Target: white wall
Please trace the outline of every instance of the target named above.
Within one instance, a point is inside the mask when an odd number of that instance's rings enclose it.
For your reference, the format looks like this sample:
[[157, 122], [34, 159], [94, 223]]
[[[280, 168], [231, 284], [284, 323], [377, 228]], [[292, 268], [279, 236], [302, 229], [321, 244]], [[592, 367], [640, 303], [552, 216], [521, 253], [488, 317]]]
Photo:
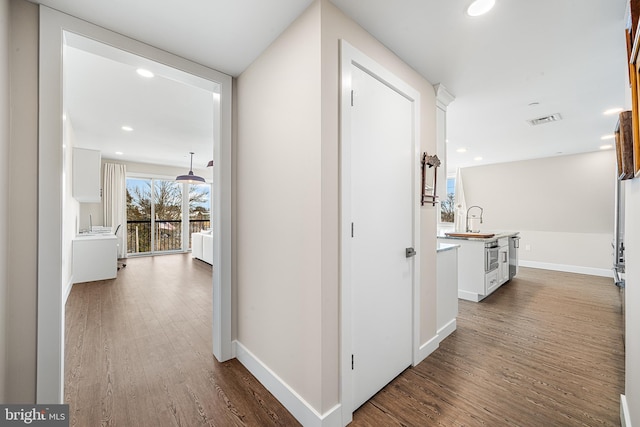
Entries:
[[321, 347], [320, 336], [322, 331], [321, 306], [321, 212], [320, 151], [321, 147], [320, 32], [319, 7], [317, 2], [285, 31], [237, 80], [238, 115], [237, 172], [237, 290], [238, 294], [237, 319], [237, 340], [317, 410], [322, 407], [321, 384]]
[[625, 349], [626, 353], [625, 386], [625, 395], [627, 400], [630, 418], [633, 426], [640, 426], [640, 223], [638, 219], [640, 215], [640, 178], [624, 181], [626, 201], [625, 243], [626, 249], [626, 286], [625, 290], [626, 306], [626, 335]]
[[[338, 293], [339, 249], [338, 239], [339, 191], [339, 177], [337, 173], [339, 169], [339, 101], [338, 97], [339, 77], [339, 40], [343, 39], [400, 78], [420, 93], [420, 150], [436, 154], [436, 97], [432, 83], [426, 80], [327, 0], [322, 0], [322, 92], [323, 96], [322, 115], [323, 122], [322, 132], [323, 214], [323, 230], [335, 230], [335, 234], [328, 232], [323, 234], [323, 274], [327, 281], [323, 283], [325, 318], [324, 327], [331, 326], [330, 331], [339, 328], [337, 309], [339, 309]], [[436, 208], [428, 205], [420, 209], [421, 253], [419, 253], [421, 277], [419, 303], [421, 309], [419, 331], [420, 343], [424, 344], [435, 338], [437, 333], [436, 302]], [[335, 324], [331, 324], [332, 318]]]
[[7, 362], [6, 403], [33, 403], [36, 398], [36, 337], [37, 315], [37, 219], [38, 111], [38, 6], [23, 0], [10, 0], [11, 44], [10, 66], [11, 80], [10, 86], [11, 114], [8, 167], [9, 215], [8, 244], [9, 249], [7, 270], [8, 278], [7, 299], [10, 303], [7, 308]]
[[7, 248], [8, 202], [8, 178], [9, 132], [9, 120], [10, 116], [9, 105], [9, 55], [10, 49], [9, 14], [9, 0], [0, 0], [0, 169], [1, 173], [0, 180], [0, 402], [6, 402], [7, 343], [6, 336], [6, 326], [7, 268]]
[[613, 150], [466, 168], [462, 169], [462, 174], [467, 207], [478, 205], [484, 208], [484, 222], [480, 227], [481, 231], [512, 230], [521, 232], [520, 257], [522, 264], [544, 268], [611, 276], [615, 178], [616, 158]]
[[[339, 39], [343, 38], [418, 90], [421, 96], [421, 144], [424, 151], [435, 152], [435, 96], [433, 86], [326, 0], [320, 0], [313, 3], [237, 80], [238, 131], [237, 136], [237, 340], [320, 415], [329, 413], [340, 401], [339, 244]], [[436, 336], [435, 223], [435, 207], [421, 210], [422, 242], [421, 267], [423, 272], [420, 297], [421, 315], [420, 335], [425, 343]]]

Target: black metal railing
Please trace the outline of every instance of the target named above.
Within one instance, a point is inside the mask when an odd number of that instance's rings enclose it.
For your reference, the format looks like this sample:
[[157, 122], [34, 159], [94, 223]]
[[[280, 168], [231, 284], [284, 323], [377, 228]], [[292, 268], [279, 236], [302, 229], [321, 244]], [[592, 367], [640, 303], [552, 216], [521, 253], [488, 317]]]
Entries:
[[[153, 231], [154, 241], [154, 245], [153, 252], [173, 251], [182, 249], [182, 220], [154, 220], [155, 226]], [[127, 220], [127, 251], [129, 254], [138, 253], [145, 253], [152, 252], [151, 243], [152, 229], [151, 220]], [[189, 247], [191, 247], [191, 234], [210, 227], [210, 220], [189, 220]]]
[[200, 232], [203, 230], [210, 228], [210, 220], [208, 219], [200, 219], [196, 220], [192, 218], [189, 222], [189, 231], [190, 235], [193, 233]]

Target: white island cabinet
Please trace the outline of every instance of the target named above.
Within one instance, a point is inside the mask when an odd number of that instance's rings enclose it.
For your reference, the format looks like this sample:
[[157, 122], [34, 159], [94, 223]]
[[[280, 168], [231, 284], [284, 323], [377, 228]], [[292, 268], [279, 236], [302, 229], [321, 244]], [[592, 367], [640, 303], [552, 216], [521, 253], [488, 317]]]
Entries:
[[507, 282], [510, 278], [509, 273], [509, 237], [499, 238], [498, 241], [499, 250], [498, 255], [498, 260], [499, 264], [498, 271], [498, 286], [503, 284]]
[[437, 330], [438, 340], [441, 341], [456, 330], [456, 320], [458, 313], [458, 245], [439, 243], [437, 249], [437, 262], [436, 266], [437, 270]]
[[[517, 260], [517, 255], [510, 256], [510, 238], [519, 234], [516, 232], [492, 234], [488, 237], [460, 237], [438, 236], [438, 241], [442, 243], [452, 243], [460, 245], [458, 252], [458, 298], [478, 302], [485, 298], [505, 283], [511, 279], [510, 271], [516, 271], [517, 267], [509, 264]], [[495, 246], [488, 249], [487, 246]]]

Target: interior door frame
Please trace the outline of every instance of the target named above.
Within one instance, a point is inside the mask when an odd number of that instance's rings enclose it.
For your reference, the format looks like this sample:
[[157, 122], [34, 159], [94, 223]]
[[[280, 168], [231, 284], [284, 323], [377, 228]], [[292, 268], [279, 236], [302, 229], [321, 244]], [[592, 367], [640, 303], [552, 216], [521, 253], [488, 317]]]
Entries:
[[340, 130], [341, 217], [340, 240], [341, 244], [340, 275], [340, 317], [341, 321], [340, 330], [341, 341], [340, 346], [340, 398], [343, 426], [352, 421], [353, 407], [353, 378], [351, 366], [352, 338], [351, 309], [352, 305], [351, 296], [352, 289], [351, 278], [351, 236], [350, 232], [351, 214], [351, 110], [352, 67], [357, 67], [388, 86], [412, 102], [413, 112], [413, 161], [414, 167], [413, 192], [413, 246], [418, 254], [413, 263], [412, 307], [413, 313], [412, 350], [414, 366], [419, 360], [420, 309], [419, 305], [420, 285], [420, 212], [418, 197], [421, 180], [419, 167], [420, 151], [420, 93], [395, 75], [344, 40], [340, 40], [340, 117], [341, 121]]
[[44, 6], [40, 4], [39, 64], [38, 195], [37, 352], [36, 402], [46, 404], [64, 402], [64, 367], [65, 285], [62, 281], [62, 208], [63, 180], [62, 122], [63, 106], [63, 49], [65, 33], [73, 33], [120, 49], [216, 83], [220, 84], [220, 115], [219, 142], [213, 144], [213, 188], [211, 215], [219, 219], [212, 225], [214, 237], [213, 306], [213, 353], [220, 362], [233, 358], [231, 334], [232, 326], [231, 281], [231, 190], [232, 168], [231, 140], [232, 78], [227, 75]]

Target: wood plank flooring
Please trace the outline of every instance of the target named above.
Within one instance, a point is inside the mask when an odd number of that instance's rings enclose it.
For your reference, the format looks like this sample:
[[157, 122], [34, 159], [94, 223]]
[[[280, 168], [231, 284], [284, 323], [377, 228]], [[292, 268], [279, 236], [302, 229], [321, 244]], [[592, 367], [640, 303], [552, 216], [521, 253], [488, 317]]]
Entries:
[[533, 269], [522, 268], [519, 275], [479, 304], [460, 300], [458, 330], [442, 342], [438, 350], [415, 368], [408, 369], [358, 410], [354, 415], [354, 426], [620, 426], [619, 411], [620, 394], [624, 392], [624, 349], [622, 337], [623, 320], [619, 292], [610, 279]]
[[168, 255], [155, 257], [130, 258], [115, 280], [75, 284], [67, 302], [65, 349], [65, 402], [70, 404], [70, 425], [83, 427], [90, 426], [286, 426], [299, 425], [284, 407], [236, 360], [218, 364], [212, 354], [212, 311], [211, 266], [186, 255]]
[[[619, 426], [619, 395], [624, 392], [624, 354], [619, 294], [610, 279], [522, 268], [520, 275], [479, 304], [461, 301], [458, 328], [428, 359], [400, 376], [355, 412], [353, 426]], [[297, 426], [296, 420], [236, 360], [219, 364], [211, 354], [211, 267], [186, 255], [130, 259], [114, 280], [74, 285], [67, 303], [65, 350], [65, 401], [70, 404], [71, 426]]]

